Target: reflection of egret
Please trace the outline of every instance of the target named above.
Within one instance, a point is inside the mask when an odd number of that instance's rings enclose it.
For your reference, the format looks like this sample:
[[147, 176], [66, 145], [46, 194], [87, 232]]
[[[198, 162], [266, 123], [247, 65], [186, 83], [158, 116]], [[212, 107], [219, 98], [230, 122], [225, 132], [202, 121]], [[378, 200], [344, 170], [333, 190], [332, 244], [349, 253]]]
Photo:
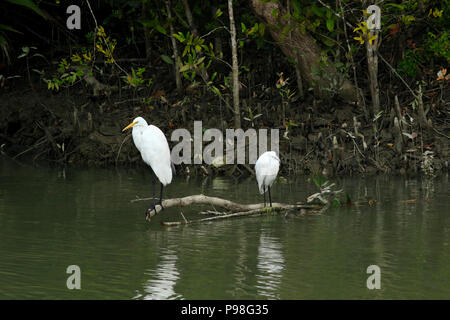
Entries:
[[135, 146], [140, 151], [143, 161], [150, 166], [161, 183], [160, 196], [159, 202], [155, 203], [148, 209], [148, 213], [152, 210], [156, 210], [155, 206], [159, 203], [162, 208], [162, 201], [163, 187], [171, 183], [172, 177], [172, 172], [169, 146], [166, 138], [163, 132], [156, 126], [147, 124], [146, 120], [141, 117], [138, 117], [133, 120], [134, 121], [122, 130], [124, 131], [132, 127], [132, 135]]
[[176, 266], [177, 256], [175, 251], [168, 249], [161, 255], [161, 261], [158, 265], [155, 270], [150, 271], [149, 273], [153, 278], [148, 280], [144, 286], [144, 291], [148, 294], [144, 296], [139, 295], [134, 298], [142, 298], [148, 300], [175, 299], [179, 299], [183, 297], [175, 292], [174, 288], [179, 278], [179, 272]]
[[260, 242], [258, 250], [258, 262], [257, 267], [259, 271], [257, 275], [258, 283], [257, 287], [260, 291], [260, 294], [267, 296], [270, 298], [278, 298], [276, 293], [280, 284], [285, 261], [282, 252], [282, 246], [278, 239], [268, 236], [263, 233], [260, 238]]
[[270, 206], [272, 206], [272, 203], [270, 189], [277, 175], [279, 170], [280, 160], [274, 151], [271, 151], [263, 153], [256, 162], [255, 167], [255, 171], [259, 189], [261, 194], [264, 194], [264, 206], [266, 206], [266, 201], [265, 192], [268, 191], [269, 195]]

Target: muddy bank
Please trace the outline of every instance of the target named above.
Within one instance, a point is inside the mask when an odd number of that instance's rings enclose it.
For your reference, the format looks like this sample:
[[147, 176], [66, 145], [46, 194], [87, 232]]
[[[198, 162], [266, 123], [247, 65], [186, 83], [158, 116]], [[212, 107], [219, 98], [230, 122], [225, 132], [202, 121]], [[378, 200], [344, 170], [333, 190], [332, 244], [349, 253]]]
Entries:
[[[177, 142], [170, 142], [170, 133], [177, 128], [185, 128], [192, 132], [194, 120], [203, 120], [203, 129], [212, 128], [226, 129], [232, 126], [232, 113], [214, 99], [206, 97], [199, 93], [188, 93], [182, 98], [161, 89], [165, 84], [160, 84], [161, 88], [155, 88], [147, 94], [153, 98], [151, 107], [132, 96], [124, 96], [114, 91], [95, 97], [86, 89], [74, 89], [53, 93], [38, 85], [33, 90], [25, 85], [19, 90], [17, 86], [0, 94], [0, 143], [2, 153], [18, 161], [45, 162], [58, 165], [131, 166], [143, 166], [142, 161], [128, 133], [122, 133], [121, 129], [139, 114], [164, 131], [172, 148]], [[261, 117], [245, 123], [247, 128], [280, 128], [280, 154], [283, 174], [307, 174], [320, 172], [329, 175], [347, 175], [389, 173], [394, 174], [421, 174], [425, 172], [435, 174], [448, 170], [450, 157], [449, 138], [450, 124], [446, 112], [437, 113], [430, 109], [428, 118], [432, 126], [424, 129], [405, 111], [397, 115], [394, 107], [386, 109], [383, 117], [375, 121], [366, 121], [357, 106], [317, 101], [298, 101], [282, 119], [279, 110], [281, 103], [275, 95], [257, 97], [242, 103], [254, 105], [255, 112], [261, 113]], [[203, 165], [182, 165], [177, 166], [177, 174], [209, 174], [244, 175], [252, 172], [252, 165], [229, 165], [218, 167]], [[398, 116], [402, 117], [402, 124], [398, 127]]]

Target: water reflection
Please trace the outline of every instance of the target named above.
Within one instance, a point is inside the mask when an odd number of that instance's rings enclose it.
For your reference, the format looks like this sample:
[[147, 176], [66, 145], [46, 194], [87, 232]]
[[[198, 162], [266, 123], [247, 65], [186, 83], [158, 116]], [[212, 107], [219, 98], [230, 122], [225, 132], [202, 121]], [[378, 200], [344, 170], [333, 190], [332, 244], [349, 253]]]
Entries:
[[154, 300], [182, 299], [182, 295], [175, 293], [175, 286], [180, 277], [180, 274], [176, 266], [176, 263], [178, 259], [176, 252], [173, 250], [166, 248], [160, 254], [161, 261], [160, 261], [155, 269], [151, 269], [146, 272], [145, 275], [151, 278], [144, 283], [144, 290], [145, 294], [139, 294], [133, 298], [135, 299]]
[[279, 287], [280, 285], [285, 262], [282, 252], [282, 245], [277, 239], [268, 235], [263, 232], [260, 237], [258, 252], [257, 275], [257, 286], [258, 294], [272, 299], [279, 299]]
[[[149, 204], [142, 202], [129, 203], [137, 196], [148, 197], [151, 193], [151, 178], [147, 168], [130, 170], [72, 169], [58, 170], [45, 168], [23, 167], [2, 163], [0, 157], [0, 298], [25, 299], [122, 299], [132, 297], [136, 299], [299, 299], [448, 299], [450, 295], [450, 203], [448, 174], [438, 178], [431, 184], [424, 180], [383, 176], [372, 178], [349, 178], [336, 181], [338, 186], [348, 192], [353, 201], [364, 200], [366, 204], [332, 208], [322, 215], [282, 217], [268, 215], [164, 229], [158, 222], [180, 220], [180, 210], [189, 219], [204, 218], [197, 212], [214, 207], [169, 208], [148, 223], [143, 220], [143, 213]], [[178, 197], [202, 193], [244, 203], [262, 202], [254, 179], [188, 178], [177, 176], [167, 189], [167, 197]], [[291, 177], [288, 183], [275, 183], [272, 196], [281, 202], [294, 203], [317, 191], [314, 183], [304, 177]], [[80, 265], [82, 272], [82, 291], [68, 290], [65, 285], [67, 279], [66, 268], [72, 264]], [[381, 290], [367, 290], [367, 265], [379, 265], [382, 273]]]

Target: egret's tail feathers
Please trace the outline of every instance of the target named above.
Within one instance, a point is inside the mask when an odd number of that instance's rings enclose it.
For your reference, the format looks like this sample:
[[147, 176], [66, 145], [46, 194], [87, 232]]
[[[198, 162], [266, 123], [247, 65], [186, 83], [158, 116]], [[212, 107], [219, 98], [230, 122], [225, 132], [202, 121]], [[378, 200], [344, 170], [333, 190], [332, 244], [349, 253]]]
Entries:
[[262, 177], [263, 178], [258, 180], [258, 185], [260, 193], [261, 194], [262, 194], [268, 191], [268, 187], [271, 187], [274, 182], [276, 178], [277, 174], [269, 174], [271, 175], [266, 175]]
[[172, 179], [172, 168], [169, 166], [155, 166], [155, 168], [152, 167], [153, 170], [155, 174], [161, 183], [165, 186], [171, 183]]

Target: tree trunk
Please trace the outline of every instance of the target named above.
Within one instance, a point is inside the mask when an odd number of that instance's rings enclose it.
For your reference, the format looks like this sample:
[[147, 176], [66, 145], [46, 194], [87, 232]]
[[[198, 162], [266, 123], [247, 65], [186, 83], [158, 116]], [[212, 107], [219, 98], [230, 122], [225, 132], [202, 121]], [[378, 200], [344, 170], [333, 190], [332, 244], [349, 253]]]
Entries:
[[238, 63], [237, 50], [236, 31], [233, 10], [232, 4], [232, 0], [228, 0], [228, 7], [230, 23], [231, 42], [232, 52], [232, 74], [233, 82], [232, 80], [233, 88], [233, 102], [234, 108], [235, 128], [240, 128], [241, 126], [240, 112], [239, 99], [239, 90], [238, 67], [239, 69]]
[[187, 0], [182, 0], [188, 22], [189, 27], [194, 35], [195, 36], [199, 36], [197, 29], [193, 21], [193, 17], [188, 3]]
[[[175, 33], [172, 22], [169, 23], [170, 27], [170, 31], [171, 35], [170, 36], [173, 48], [174, 57], [175, 77], [177, 90], [180, 95], [183, 91], [183, 87], [182, 84], [181, 75], [179, 71], [180, 69], [179, 62], [179, 58], [177, 44], [176, 40], [173, 36], [174, 32]], [[171, 10], [170, 0], [166, 0], [165, 3], [169, 21], [171, 21], [172, 17]]]
[[380, 109], [379, 91], [378, 76], [378, 59], [377, 52], [379, 44], [379, 38], [380, 34], [378, 30], [371, 30], [370, 33], [378, 37], [374, 40], [372, 44], [368, 41], [366, 41], [367, 56], [369, 76], [369, 81], [372, 100], [372, 106], [373, 116], [375, 116], [379, 113]]
[[[287, 12], [280, 2], [267, 2], [260, 0], [250, 0], [253, 10], [265, 23], [269, 24], [269, 31], [272, 37], [279, 45], [284, 54], [295, 61], [299, 58], [299, 67], [302, 77], [314, 90], [316, 96], [323, 97], [330, 97], [330, 91], [325, 89], [333, 88], [331, 79], [338, 79], [339, 88], [335, 88], [339, 97], [347, 102], [353, 102], [357, 100], [357, 94], [355, 89], [351, 82], [343, 77], [336, 69], [333, 65], [329, 64], [323, 67], [319, 65], [320, 55], [320, 48], [309, 34], [302, 34], [297, 28], [293, 29], [290, 38], [285, 38], [282, 31], [289, 23], [289, 19], [283, 18]], [[273, 12], [279, 13], [273, 16]], [[318, 75], [316, 71], [321, 71]]]
[[[151, 40], [150, 40], [148, 27], [145, 24], [143, 28], [144, 32], [145, 52], [146, 60], [147, 58], [147, 63], [150, 64], [151, 58]], [[142, 4], [142, 14], [141, 18], [145, 20], [146, 18], [147, 20], [147, 11], [148, 9], [145, 1]]]

